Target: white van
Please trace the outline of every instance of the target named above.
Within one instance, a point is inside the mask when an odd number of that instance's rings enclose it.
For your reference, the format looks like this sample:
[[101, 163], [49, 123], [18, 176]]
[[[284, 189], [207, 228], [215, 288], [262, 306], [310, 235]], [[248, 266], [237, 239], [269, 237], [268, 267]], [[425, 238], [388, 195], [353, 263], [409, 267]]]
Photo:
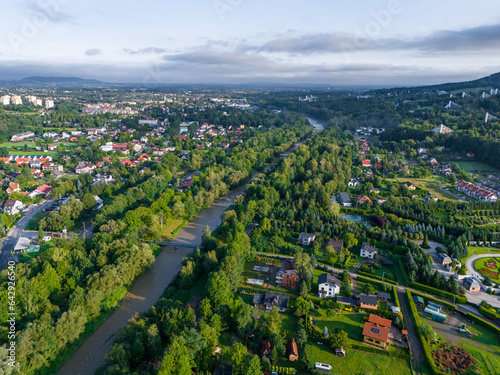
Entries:
[[327, 364], [316, 362], [315, 365], [315, 369], [318, 370], [323, 370], [330, 371], [332, 368], [332, 366]]

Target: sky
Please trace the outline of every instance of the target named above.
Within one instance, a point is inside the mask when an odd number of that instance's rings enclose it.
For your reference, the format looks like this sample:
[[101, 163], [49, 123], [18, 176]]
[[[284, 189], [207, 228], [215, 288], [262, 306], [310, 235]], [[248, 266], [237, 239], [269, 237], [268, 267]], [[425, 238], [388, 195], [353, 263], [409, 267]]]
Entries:
[[19, 79], [30, 76], [73, 76], [110, 82], [137, 83], [265, 83], [382, 86], [422, 85], [475, 79], [500, 71], [500, 2], [496, 0], [356, 0], [189, 0], [185, 1], [159, 0], [18, 0], [3, 7], [0, 17], [0, 79]]

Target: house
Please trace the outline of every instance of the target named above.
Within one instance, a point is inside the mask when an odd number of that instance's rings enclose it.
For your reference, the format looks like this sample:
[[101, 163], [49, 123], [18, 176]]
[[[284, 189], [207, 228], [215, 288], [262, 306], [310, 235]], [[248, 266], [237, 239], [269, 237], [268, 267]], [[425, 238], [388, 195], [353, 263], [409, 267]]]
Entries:
[[272, 349], [271, 351], [271, 346], [270, 342], [266, 339], [265, 339], [261, 341], [261, 354], [262, 358], [266, 358], [270, 360], [271, 359], [271, 355]]
[[407, 181], [402, 184], [406, 186], [407, 186], [408, 189], [414, 191], [412, 190], [416, 190], [416, 186], [411, 183], [412, 182]]
[[280, 269], [277, 274], [276, 277], [276, 284], [277, 284], [283, 287], [290, 288], [295, 288], [297, 284], [298, 280], [298, 271], [295, 269]]
[[374, 259], [377, 255], [378, 253], [378, 249], [367, 242], [363, 242], [360, 251], [360, 256], [364, 258]]
[[290, 338], [287, 343], [286, 351], [286, 355], [287, 355], [289, 361], [297, 361], [299, 357], [298, 354], [297, 346], [295, 341], [294, 338]]
[[447, 254], [441, 253], [438, 254], [438, 258], [439, 260], [441, 265], [445, 266], [452, 263], [452, 260]]
[[338, 203], [343, 207], [351, 207], [351, 201], [349, 195], [345, 192], [340, 192], [338, 196], [337, 197]]
[[94, 198], [96, 200], [97, 204], [97, 209], [100, 210], [103, 206], [104, 205], [103, 201], [99, 196], [95, 195]]
[[348, 183], [348, 186], [351, 187], [355, 187], [359, 186], [360, 182], [358, 179], [355, 179], [351, 178]]
[[11, 193], [17, 192], [21, 190], [19, 184], [15, 182], [11, 182], [9, 185], [9, 186], [6, 191], [8, 195], [13, 194]]
[[392, 324], [392, 322], [390, 319], [386, 319], [374, 314], [370, 314], [368, 320], [368, 322], [376, 325], [377, 326], [388, 328], [390, 329]]
[[314, 234], [302, 232], [301, 234], [300, 232], [298, 239], [298, 243], [305, 246], [310, 246], [315, 239], [315, 235]]
[[363, 334], [363, 342], [379, 347], [385, 350], [387, 346], [389, 334], [390, 329], [367, 321], [364, 325], [362, 336]]
[[390, 293], [384, 292], [378, 292], [377, 297], [380, 300], [387, 301], [391, 299]]
[[380, 189], [378, 188], [372, 187], [374, 188], [369, 188], [368, 190], [370, 194], [378, 194], [380, 193]]
[[50, 186], [45, 184], [40, 186], [30, 193], [27, 195], [31, 198], [34, 198], [39, 195], [45, 195], [43, 196], [49, 195], [53, 188]]
[[22, 202], [15, 199], [7, 199], [3, 204], [3, 210], [6, 214], [10, 215], [14, 215], [20, 212], [24, 206]]
[[465, 288], [469, 291], [474, 292], [480, 291], [480, 284], [475, 278], [471, 277], [467, 277], [463, 279], [463, 284]]
[[64, 166], [51, 163], [46, 163], [42, 164], [42, 170], [45, 171], [53, 171], [53, 172], [57, 171], [61, 172], [63, 171], [63, 167]]
[[439, 200], [437, 196], [430, 195], [426, 195], [424, 198], [424, 203], [437, 202]]
[[357, 204], [364, 204], [368, 201], [371, 206], [373, 203], [369, 197], [365, 196], [360, 196], [356, 197]]
[[337, 294], [336, 301], [337, 303], [350, 306], [356, 306], [357, 304], [357, 300], [354, 298], [338, 296]]
[[89, 166], [79, 166], [75, 168], [75, 173], [78, 174], [90, 174], [92, 170]]
[[94, 182], [105, 183], [107, 184], [115, 182], [115, 180], [112, 175], [101, 174], [97, 174], [94, 178]]
[[361, 295], [360, 293], [360, 298], [359, 303], [360, 301], [360, 307], [363, 308], [372, 309], [377, 310], [378, 304], [378, 300], [377, 295], [370, 295], [362, 293]]
[[455, 187], [456, 190], [474, 199], [484, 202], [493, 203], [498, 200], [498, 196], [493, 192], [484, 188], [476, 186], [473, 184], [462, 180], [458, 180]]
[[343, 244], [343, 240], [338, 240], [330, 239], [329, 244], [329, 246], [333, 247], [336, 251], [338, 253], [340, 253], [343, 248], [344, 242]]
[[48, 145], [47, 148], [48, 151], [55, 151], [56, 149], [56, 145]]
[[382, 205], [384, 203], [388, 201], [388, 198], [386, 197], [378, 197], [377, 196], [376, 201], [378, 205]]
[[371, 161], [368, 159], [366, 159], [362, 161], [362, 167], [371, 167]]
[[193, 181], [194, 177], [195, 177], [199, 176], [201, 172], [194, 172], [188, 175], [183, 178], [181, 184], [181, 188], [191, 188]]
[[263, 308], [267, 311], [271, 311], [272, 307], [276, 307], [279, 312], [287, 312], [288, 308], [289, 297], [284, 295], [277, 294], [268, 292], [264, 294], [255, 293], [253, 299], [253, 303], [255, 307]]
[[318, 298], [334, 297], [340, 293], [341, 283], [338, 279], [334, 278], [331, 274], [327, 273], [323, 273], [318, 278]]

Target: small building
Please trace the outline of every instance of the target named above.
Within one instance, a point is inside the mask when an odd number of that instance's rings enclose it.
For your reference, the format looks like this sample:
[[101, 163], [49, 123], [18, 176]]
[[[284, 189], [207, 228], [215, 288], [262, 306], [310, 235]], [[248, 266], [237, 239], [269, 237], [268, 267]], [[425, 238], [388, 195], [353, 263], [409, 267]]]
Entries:
[[338, 203], [343, 207], [351, 207], [352, 204], [349, 195], [345, 192], [340, 192], [338, 196], [337, 197]]
[[388, 301], [392, 298], [391, 297], [390, 293], [384, 292], [378, 292], [377, 296], [379, 300]]
[[298, 352], [297, 346], [295, 341], [294, 338], [290, 338], [287, 343], [287, 347], [286, 354], [288, 358], [289, 361], [297, 361], [299, 357]]
[[287, 312], [288, 308], [289, 297], [284, 295], [277, 294], [268, 292], [264, 294], [255, 293], [253, 299], [253, 303], [255, 307], [263, 308], [267, 311], [271, 311], [272, 307], [276, 307], [279, 312]]
[[360, 256], [364, 258], [367, 258], [372, 259], [376, 258], [378, 253], [378, 249], [367, 242], [363, 242], [360, 251]]
[[9, 186], [6, 191], [8, 195], [13, 194], [11, 193], [17, 192], [21, 190], [19, 184], [15, 182], [11, 182], [9, 185]]
[[390, 319], [386, 319], [379, 316], [378, 315], [370, 314], [368, 320], [368, 322], [375, 324], [375, 325], [383, 327], [388, 328], [390, 329], [392, 325], [392, 321]]
[[272, 353], [271, 346], [269, 340], [265, 339], [261, 341], [261, 354], [262, 358], [266, 358], [270, 360], [271, 360], [271, 351]]
[[337, 303], [350, 306], [355, 306], [357, 305], [357, 301], [355, 298], [345, 297], [337, 295], [336, 300]]
[[407, 186], [408, 189], [414, 191], [412, 190], [416, 190], [416, 186], [411, 183], [412, 182], [407, 181], [402, 184], [406, 186]]
[[445, 266], [452, 263], [452, 259], [446, 254], [444, 253], [440, 253], [438, 254], [438, 258], [439, 260], [441, 265]]
[[381, 205], [388, 201], [388, 198], [386, 197], [377, 197], [376, 199], [376, 203], [379, 205]]
[[20, 212], [24, 206], [24, 205], [21, 201], [14, 199], [7, 199], [3, 204], [3, 210], [6, 214], [10, 215], [14, 215]]
[[315, 239], [315, 235], [310, 233], [305, 233], [303, 232], [299, 234], [298, 240], [299, 244], [307, 246], [310, 246]]
[[424, 304], [424, 300], [421, 296], [415, 295], [412, 296], [414, 302], [416, 306], [423, 306]]
[[387, 346], [389, 334], [389, 328], [385, 327], [369, 322], [364, 324], [362, 336], [363, 334], [363, 342], [372, 345], [379, 347], [385, 350]]
[[287, 288], [292, 288], [292, 289], [296, 287], [298, 280], [298, 271], [295, 269], [280, 269], [277, 274], [276, 277], [276, 283], [280, 286]]
[[330, 273], [325, 273], [318, 276], [318, 297], [323, 298], [330, 297], [334, 297], [340, 293], [341, 283], [338, 279], [334, 278]]
[[342, 251], [344, 243], [343, 240], [338, 240], [330, 239], [329, 244], [329, 246], [333, 247], [337, 253], [340, 253]]
[[373, 295], [363, 294], [364, 293], [360, 294], [360, 307], [363, 308], [372, 309], [376, 310], [378, 306], [378, 300], [377, 295]]
[[475, 278], [471, 277], [467, 277], [463, 279], [463, 284], [465, 288], [469, 291], [474, 292], [480, 291], [480, 284]]

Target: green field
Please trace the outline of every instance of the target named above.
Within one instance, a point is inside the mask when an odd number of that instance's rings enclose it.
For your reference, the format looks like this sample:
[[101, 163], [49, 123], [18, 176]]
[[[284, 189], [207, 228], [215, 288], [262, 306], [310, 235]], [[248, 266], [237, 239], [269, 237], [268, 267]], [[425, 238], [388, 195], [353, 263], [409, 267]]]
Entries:
[[440, 200], [457, 200], [457, 198], [439, 188], [448, 185], [448, 184], [443, 177], [438, 177], [434, 176], [429, 178], [395, 178], [399, 183], [403, 183], [407, 181], [411, 182], [412, 184], [421, 189], [428, 190], [430, 194], [437, 196]]
[[389, 357], [385, 355], [371, 354], [351, 349], [347, 350], [346, 357], [342, 358], [337, 357], [328, 346], [314, 344], [310, 344], [305, 347], [312, 362], [319, 362], [331, 365], [332, 369], [331, 374], [346, 375], [360, 374], [381, 375], [411, 375], [412, 373], [408, 361], [403, 359]]
[[486, 164], [480, 162], [464, 161], [450, 161], [446, 163], [457, 164], [458, 164], [461, 169], [468, 173], [472, 173], [477, 171], [480, 172], [491, 172], [496, 173], [500, 172], [499, 169], [493, 167]]
[[[484, 276], [488, 276], [492, 281], [496, 282], [500, 282], [500, 278], [499, 274], [500, 270], [500, 258], [496, 257], [486, 257], [477, 259], [474, 263], [474, 268]], [[487, 264], [494, 265], [494, 267], [487, 267]]]
[[174, 232], [183, 222], [183, 220], [181, 219], [175, 219], [169, 218], [167, 222], [167, 223], [164, 224], [162, 229], [160, 233], [162, 242], [163, 241], [168, 240], [171, 240]]

